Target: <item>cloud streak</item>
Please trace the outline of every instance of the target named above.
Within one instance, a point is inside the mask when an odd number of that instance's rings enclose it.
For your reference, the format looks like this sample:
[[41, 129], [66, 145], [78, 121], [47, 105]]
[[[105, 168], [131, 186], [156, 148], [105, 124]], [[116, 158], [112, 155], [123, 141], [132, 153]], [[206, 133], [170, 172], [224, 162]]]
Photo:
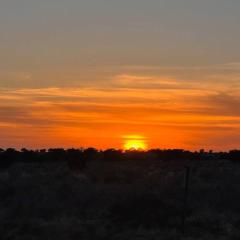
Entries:
[[[0, 143], [3, 147], [9, 142], [18, 147], [22, 145], [37, 146], [54, 146], [62, 144], [68, 146], [84, 146], [91, 145], [102, 148], [110, 147], [110, 141], [116, 147], [121, 147], [120, 136], [132, 134], [138, 134], [151, 138], [150, 146], [155, 146], [195, 148], [196, 144], [191, 144], [185, 139], [199, 139], [198, 146], [204, 145], [204, 137], [211, 142], [209, 138], [217, 140], [209, 146], [216, 149], [237, 147], [234, 134], [240, 129], [239, 94], [218, 92], [213, 86], [203, 91], [201, 87], [185, 88], [183, 83], [179, 84], [176, 80], [172, 79], [159, 80], [158, 78], [121, 75], [113, 80], [120, 85], [110, 86], [106, 89], [85, 87], [79, 88], [54, 88], [24, 89], [0, 89], [0, 102], [0, 125], [2, 136]], [[125, 87], [121, 85], [136, 85], [138, 81], [143, 85], [150, 81], [159, 84], [165, 84], [164, 88], [143, 88]], [[224, 145], [215, 138], [219, 135], [229, 137], [228, 145]], [[34, 145], [31, 144], [30, 138], [34, 138]]]

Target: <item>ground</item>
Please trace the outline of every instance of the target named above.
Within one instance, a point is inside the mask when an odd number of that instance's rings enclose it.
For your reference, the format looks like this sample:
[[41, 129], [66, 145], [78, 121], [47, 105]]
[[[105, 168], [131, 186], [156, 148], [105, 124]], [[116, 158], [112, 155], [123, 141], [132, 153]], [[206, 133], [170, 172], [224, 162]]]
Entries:
[[[159, 160], [149, 161], [145, 160], [121, 161], [100, 161], [88, 162], [86, 170], [76, 171], [70, 170], [66, 162], [24, 163], [16, 163], [7, 169], [2, 169], [0, 173], [0, 194], [1, 198], [0, 221], [1, 239], [17, 240], [40, 239], [58, 240], [65, 239], [107, 240], [180, 239], [240, 239], [240, 164], [225, 160], [197, 161], [163, 161]], [[190, 180], [189, 197], [187, 207], [185, 234], [182, 233], [183, 206], [184, 196], [184, 178], [186, 165], [190, 167]]]

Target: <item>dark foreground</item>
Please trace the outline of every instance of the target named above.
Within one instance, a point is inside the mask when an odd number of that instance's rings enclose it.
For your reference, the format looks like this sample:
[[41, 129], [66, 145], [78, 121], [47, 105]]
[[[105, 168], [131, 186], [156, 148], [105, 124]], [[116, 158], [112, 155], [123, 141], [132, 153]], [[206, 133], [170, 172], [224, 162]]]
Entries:
[[[93, 161], [88, 163], [86, 170], [72, 171], [65, 162], [43, 162], [31, 163], [17, 162], [0, 172], [0, 225], [1, 239], [21, 240], [40, 240], [94, 239], [103, 240], [182, 239], [240, 239], [240, 164], [225, 160], [182, 161], [135, 161]], [[184, 165], [189, 165], [191, 169], [190, 179], [189, 200], [186, 222], [185, 235], [182, 234], [182, 221], [184, 190]]]

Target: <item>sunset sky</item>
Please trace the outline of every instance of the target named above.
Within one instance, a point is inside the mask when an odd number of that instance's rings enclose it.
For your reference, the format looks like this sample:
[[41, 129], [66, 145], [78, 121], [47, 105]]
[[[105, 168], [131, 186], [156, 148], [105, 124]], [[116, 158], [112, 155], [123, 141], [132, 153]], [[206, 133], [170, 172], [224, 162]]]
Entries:
[[0, 147], [30, 148], [69, 147], [124, 148], [128, 140], [142, 141], [149, 148], [171, 148], [227, 150], [240, 147], [240, 5], [240, 0], [0, 0]]

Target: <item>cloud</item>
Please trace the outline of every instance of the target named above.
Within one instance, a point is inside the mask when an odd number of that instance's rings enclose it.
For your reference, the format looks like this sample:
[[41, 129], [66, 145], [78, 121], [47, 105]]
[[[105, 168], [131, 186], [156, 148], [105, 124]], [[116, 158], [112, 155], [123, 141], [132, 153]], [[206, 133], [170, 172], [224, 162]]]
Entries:
[[237, 63], [229, 63], [213, 65], [199, 66], [173, 66], [169, 67], [165, 66], [127, 66], [121, 70], [126, 73], [116, 75], [113, 79], [118, 83], [124, 84], [125, 86], [129, 85], [132, 86], [132, 84], [137, 83], [136, 87], [156, 88], [159, 87], [173, 89], [171, 88], [188, 89], [210, 89], [218, 91], [225, 89], [229, 91], [240, 90], [240, 63], [236, 62]]
[[115, 77], [115, 78], [113, 81], [119, 84], [126, 85], [130, 84], [134, 84], [137, 87], [138, 84], [143, 85], [153, 84], [157, 84], [165, 86], [179, 85], [179, 84], [175, 79], [159, 77], [155, 76], [133, 75], [123, 74]]
[[112, 83], [114, 87], [140, 89], [167, 89], [171, 90], [178, 89], [193, 89], [191, 90], [197, 89], [195, 84], [192, 82], [187, 81], [175, 78], [173, 76], [161, 75], [163, 76], [144, 75], [122, 74], [116, 76], [112, 78]]
[[[96, 146], [101, 146], [100, 138], [101, 134], [108, 139], [119, 136], [134, 135], [146, 136], [150, 139], [155, 139], [155, 143], [160, 140], [170, 144], [170, 139], [178, 139], [174, 143], [191, 149], [191, 145], [185, 145], [185, 139], [210, 134], [209, 138], [215, 139], [216, 135], [220, 133], [229, 137], [229, 132], [238, 132], [240, 128], [239, 93], [220, 91], [216, 90], [213, 85], [205, 90], [200, 86], [193, 88], [188, 88], [172, 79], [159, 79], [154, 77], [126, 75], [120, 75], [115, 80], [119, 84], [115, 86], [111, 85], [107, 88], [88, 87], [70, 88], [50, 88], [0, 89], [0, 125], [2, 136], [0, 144], [12, 141], [20, 145], [24, 142], [24, 138], [34, 138], [36, 144], [42, 145], [44, 139], [51, 143], [61, 144], [65, 140], [70, 144], [77, 144], [84, 145], [92, 139]], [[137, 81], [143, 85], [149, 81], [159, 85], [163, 84], [167, 87], [151, 88], [133, 88]], [[126, 87], [122, 85], [132, 85], [132, 87]]]

